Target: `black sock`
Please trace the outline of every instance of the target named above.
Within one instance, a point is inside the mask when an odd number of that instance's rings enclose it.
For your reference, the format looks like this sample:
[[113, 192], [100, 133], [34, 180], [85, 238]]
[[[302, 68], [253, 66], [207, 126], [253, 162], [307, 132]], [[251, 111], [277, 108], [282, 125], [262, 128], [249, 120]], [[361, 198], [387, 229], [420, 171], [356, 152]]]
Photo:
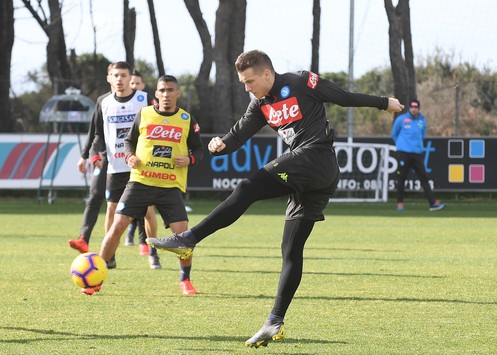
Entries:
[[189, 280], [190, 278], [190, 276], [191, 266], [180, 266], [180, 281]]
[[191, 230], [188, 230], [180, 234], [182, 235], [180, 236], [184, 237], [185, 241], [188, 246], [195, 246], [198, 242], [198, 241], [195, 237], [195, 236]]
[[267, 325], [273, 325], [283, 323], [283, 317], [275, 315], [272, 313], [271, 312], [267, 319], [265, 323]]

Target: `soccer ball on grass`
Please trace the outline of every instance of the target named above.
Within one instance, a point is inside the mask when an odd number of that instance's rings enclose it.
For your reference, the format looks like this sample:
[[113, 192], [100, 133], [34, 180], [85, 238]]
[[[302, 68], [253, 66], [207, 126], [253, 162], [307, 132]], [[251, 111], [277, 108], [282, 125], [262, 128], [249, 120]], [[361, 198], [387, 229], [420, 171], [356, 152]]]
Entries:
[[92, 294], [100, 289], [100, 288], [107, 276], [108, 270], [106, 263], [97, 253], [84, 253], [76, 257], [72, 263], [70, 276], [73, 282], [82, 289], [83, 292], [89, 294], [83, 290], [93, 290]]

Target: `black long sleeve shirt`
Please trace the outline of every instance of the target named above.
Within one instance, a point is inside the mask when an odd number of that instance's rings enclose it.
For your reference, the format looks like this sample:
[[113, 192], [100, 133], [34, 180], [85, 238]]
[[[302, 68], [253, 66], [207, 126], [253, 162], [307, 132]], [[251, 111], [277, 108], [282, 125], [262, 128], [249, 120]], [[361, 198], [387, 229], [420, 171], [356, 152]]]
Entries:
[[249, 105], [245, 113], [222, 139], [226, 146], [225, 150], [212, 154], [217, 155], [228, 154], [237, 150], [250, 138], [266, 125], [273, 129], [289, 146], [291, 150], [316, 144], [332, 144], [336, 133], [329, 126], [325, 111], [324, 103], [329, 102], [345, 107], [372, 107], [385, 110], [388, 108], [388, 98], [358, 93], [349, 92], [338, 87], [334, 82], [324, 79], [309, 71], [303, 71], [298, 73], [275, 74], [275, 81], [267, 96], [261, 99], [253, 99]]

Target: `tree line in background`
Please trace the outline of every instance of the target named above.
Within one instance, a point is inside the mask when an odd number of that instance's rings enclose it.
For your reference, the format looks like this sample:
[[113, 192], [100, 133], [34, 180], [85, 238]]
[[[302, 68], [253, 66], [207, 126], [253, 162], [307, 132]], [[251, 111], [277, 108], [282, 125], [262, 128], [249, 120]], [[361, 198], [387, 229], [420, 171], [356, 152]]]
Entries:
[[[487, 69], [481, 70], [467, 63], [455, 64], [454, 56], [440, 51], [414, 65], [414, 53], [411, 36], [409, 0], [399, 0], [395, 7], [390, 0], [384, 0], [389, 26], [390, 68], [375, 68], [354, 81], [354, 91], [380, 95], [393, 95], [405, 104], [415, 96], [422, 102], [422, 111], [429, 120], [429, 135], [446, 136], [462, 135], [485, 136], [497, 134], [497, 74]], [[57, 0], [21, 0], [47, 36], [47, 65], [28, 74], [29, 80], [37, 85], [35, 91], [17, 96], [10, 88], [10, 61], [14, 39], [14, 11], [13, 0], [1, 0], [0, 8], [0, 132], [44, 132], [47, 128], [37, 120], [43, 103], [54, 94], [61, 94], [69, 86], [81, 88], [82, 94], [94, 99], [109, 89], [105, 76], [109, 60], [97, 52], [80, 54], [66, 48], [61, 10], [62, 3]], [[194, 115], [201, 124], [203, 132], [226, 132], [244, 112], [249, 98], [238, 78], [233, 64], [236, 58], [244, 49], [246, 12], [247, 0], [220, 0], [216, 15], [214, 34], [210, 32], [200, 9], [199, 0], [183, 0], [195, 25], [202, 44], [203, 58], [197, 75], [178, 76], [184, 94], [178, 103]], [[152, 64], [134, 57], [134, 46], [136, 27], [136, 13], [127, 0], [123, 0], [123, 43], [127, 61], [144, 76], [148, 91], [153, 93], [157, 76], [165, 73], [153, 0], [148, 0], [156, 63]], [[393, 117], [387, 112], [356, 108], [354, 135], [389, 135]], [[334, 81], [342, 87], [347, 89], [348, 73], [319, 73], [320, 0], [313, 0], [313, 6], [308, 15], [313, 16], [312, 52], [310, 68], [306, 68]], [[347, 134], [347, 116], [345, 108], [330, 104], [326, 113], [341, 137]], [[213, 64], [216, 68], [215, 77], [211, 76]], [[89, 16], [93, 17], [91, 0]], [[93, 28], [94, 40], [97, 31]]]

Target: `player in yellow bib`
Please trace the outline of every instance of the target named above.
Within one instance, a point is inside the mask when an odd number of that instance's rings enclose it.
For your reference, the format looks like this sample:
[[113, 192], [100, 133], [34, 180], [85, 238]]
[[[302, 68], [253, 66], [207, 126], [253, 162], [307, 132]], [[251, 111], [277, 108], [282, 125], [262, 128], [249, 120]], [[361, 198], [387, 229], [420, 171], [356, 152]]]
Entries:
[[[100, 254], [105, 260], [110, 259], [118, 247], [120, 238], [132, 220], [144, 216], [148, 206], [155, 205], [163, 220], [166, 228], [171, 228], [172, 233], [180, 233], [188, 229], [188, 219], [182, 194], [186, 191], [188, 168], [203, 158], [203, 149], [200, 136], [200, 129], [195, 119], [186, 111], [176, 106], [177, 100], [181, 94], [176, 77], [168, 75], [159, 77], [155, 94], [159, 104], [145, 107], [138, 112], [124, 143], [127, 164], [131, 168], [130, 179], [118, 204], [113, 224], [102, 243]], [[180, 261], [180, 286], [184, 295], [191, 295], [197, 293], [190, 280], [191, 258]]]
[[[139, 182], [145, 185], [169, 188], [175, 187], [185, 192], [188, 170], [180, 168], [189, 165], [189, 161], [182, 160], [177, 162], [173, 159], [173, 154], [190, 159], [189, 154], [189, 149], [184, 138], [189, 136], [190, 129], [190, 125], [194, 122], [189, 114], [181, 108], [177, 109], [174, 114], [166, 117], [153, 106], [149, 106], [142, 109], [136, 146], [133, 150], [135, 151], [134, 155], [144, 163], [131, 170], [130, 181], [134, 181]], [[133, 145], [134, 141], [130, 140], [130, 145]]]

